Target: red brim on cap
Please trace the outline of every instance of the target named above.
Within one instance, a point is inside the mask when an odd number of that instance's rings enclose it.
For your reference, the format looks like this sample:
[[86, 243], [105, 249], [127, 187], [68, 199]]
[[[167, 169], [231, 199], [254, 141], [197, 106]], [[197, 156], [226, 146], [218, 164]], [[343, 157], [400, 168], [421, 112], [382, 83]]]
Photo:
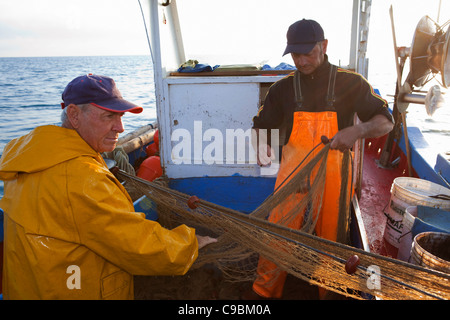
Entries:
[[90, 103], [93, 105], [97, 107], [108, 111], [115, 112], [122, 112], [141, 113], [143, 110], [143, 108], [134, 104], [123, 99], [117, 98], [113, 98], [115, 99], [111, 99], [95, 103]]

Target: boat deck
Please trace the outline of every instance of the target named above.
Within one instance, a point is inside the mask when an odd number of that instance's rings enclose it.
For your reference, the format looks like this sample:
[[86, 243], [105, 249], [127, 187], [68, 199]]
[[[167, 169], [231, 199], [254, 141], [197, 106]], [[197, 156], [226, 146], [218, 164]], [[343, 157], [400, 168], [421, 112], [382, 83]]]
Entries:
[[378, 165], [378, 160], [386, 138], [381, 139], [367, 139], [365, 143], [365, 148], [363, 164], [363, 176], [361, 188], [361, 195], [359, 202], [362, 217], [367, 234], [370, 251], [374, 253], [396, 258], [398, 250], [383, 239], [387, 219], [384, 213], [391, 197], [391, 187], [395, 178], [403, 176], [408, 176], [407, 162], [406, 157], [402, 154], [394, 155], [393, 158], [400, 157], [399, 163], [394, 168], [383, 168]]

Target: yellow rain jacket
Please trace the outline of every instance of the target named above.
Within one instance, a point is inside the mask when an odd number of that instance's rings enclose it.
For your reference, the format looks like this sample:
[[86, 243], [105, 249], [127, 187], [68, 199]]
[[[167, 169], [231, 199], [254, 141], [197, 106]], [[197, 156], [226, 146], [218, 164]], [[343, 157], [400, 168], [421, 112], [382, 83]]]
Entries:
[[27, 135], [12, 141], [7, 145], [0, 160], [0, 179], [5, 181], [4, 196], [0, 201], [0, 206], [5, 214], [3, 285], [4, 299], [133, 299], [133, 275], [181, 275], [187, 272], [198, 255], [198, 245], [194, 229], [183, 225], [171, 230], [161, 227], [159, 223], [144, 219], [145, 214], [134, 212], [133, 204], [127, 192], [106, 166], [101, 156], [96, 152], [73, 130], [51, 125], [38, 127]]

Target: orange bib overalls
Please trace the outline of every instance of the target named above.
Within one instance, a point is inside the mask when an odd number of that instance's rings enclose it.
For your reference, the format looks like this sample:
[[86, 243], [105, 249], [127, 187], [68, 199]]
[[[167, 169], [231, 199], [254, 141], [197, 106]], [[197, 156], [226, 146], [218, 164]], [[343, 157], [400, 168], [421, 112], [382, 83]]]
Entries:
[[[337, 113], [333, 111], [311, 112], [295, 111], [293, 117], [293, 128], [288, 143], [283, 147], [281, 163], [276, 182], [275, 189], [287, 178], [287, 182], [294, 175], [288, 176], [316, 145], [321, 143], [321, 136], [333, 137], [338, 131]], [[325, 188], [321, 207], [315, 229], [316, 235], [329, 240], [336, 241], [338, 237], [339, 198], [340, 194], [342, 158], [343, 154], [339, 151], [330, 149], [327, 160]], [[257, 278], [253, 285], [253, 290], [262, 297], [281, 298], [287, 272], [278, 269], [274, 263], [260, 256], [257, 272]], [[298, 204], [305, 194], [295, 193], [290, 196], [270, 213], [268, 220], [274, 223], [279, 223], [285, 213]], [[328, 109], [334, 109], [332, 105], [334, 100], [334, 83], [336, 67], [332, 66], [328, 92]], [[294, 85], [297, 102], [300, 108], [302, 102], [301, 91], [299, 83], [299, 78], [296, 71], [294, 78]], [[300, 229], [303, 222], [303, 215], [300, 214], [286, 226], [295, 229]], [[312, 158], [320, 149], [316, 149], [310, 156]], [[301, 170], [301, 166], [297, 171]]]

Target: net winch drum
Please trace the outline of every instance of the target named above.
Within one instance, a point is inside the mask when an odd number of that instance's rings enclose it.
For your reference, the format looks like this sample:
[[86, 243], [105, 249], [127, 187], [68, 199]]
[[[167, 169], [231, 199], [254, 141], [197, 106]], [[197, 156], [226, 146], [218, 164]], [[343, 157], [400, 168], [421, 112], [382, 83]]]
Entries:
[[414, 264], [435, 270], [446, 273], [450, 273], [450, 234], [437, 232], [426, 232], [416, 235], [411, 250], [411, 257]]
[[450, 189], [444, 187], [435, 183], [422, 179], [406, 177], [397, 177], [394, 181], [391, 187], [391, 197], [388, 205], [385, 210], [385, 214], [387, 218], [384, 234], [384, 238], [389, 244], [398, 249], [403, 229], [403, 218], [407, 207], [419, 205], [443, 209], [444, 210], [450, 210], [450, 200], [442, 198], [434, 198], [434, 196], [441, 195], [450, 196]]
[[435, 74], [440, 73], [442, 77], [442, 86], [446, 88], [450, 87], [450, 25], [445, 32], [442, 28], [446, 25], [441, 26], [437, 25], [430, 17], [424, 15], [417, 24], [414, 34], [410, 50], [410, 70], [406, 81], [412, 86], [421, 87], [432, 78], [430, 74]]

